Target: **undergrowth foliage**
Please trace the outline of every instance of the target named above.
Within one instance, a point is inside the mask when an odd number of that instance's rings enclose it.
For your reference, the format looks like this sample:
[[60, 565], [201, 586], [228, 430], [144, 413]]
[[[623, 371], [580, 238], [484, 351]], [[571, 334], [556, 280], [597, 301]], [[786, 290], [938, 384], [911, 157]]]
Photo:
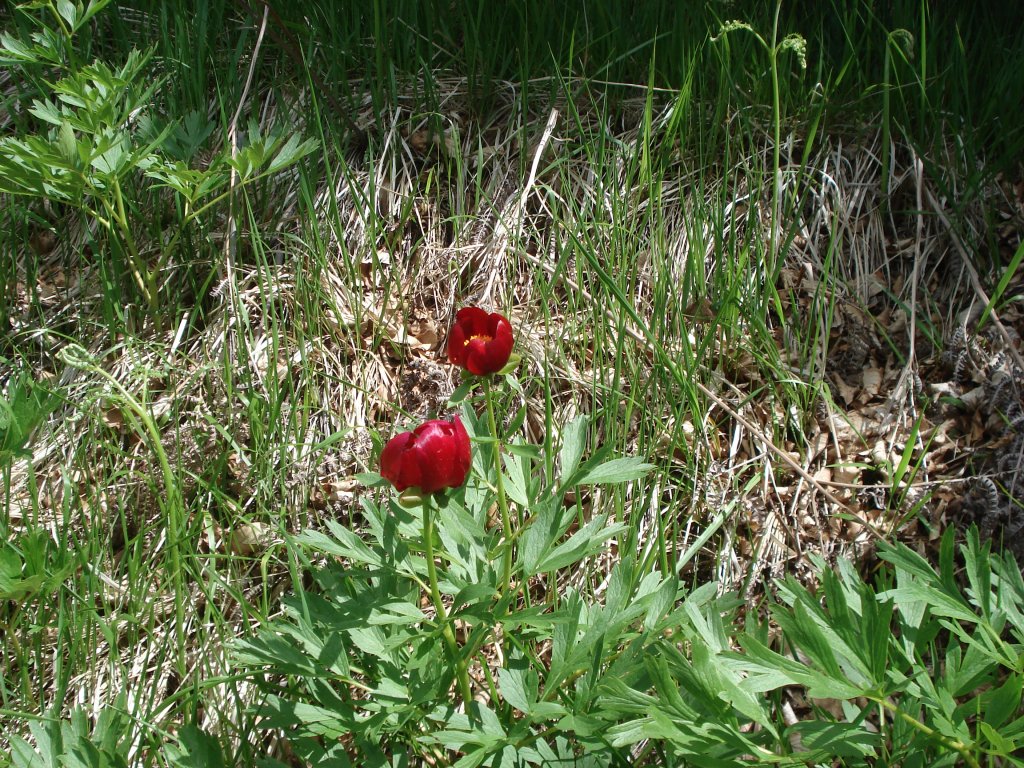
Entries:
[[[814, 592], [788, 577], [763, 619], [743, 611], [744, 601], [711, 582], [689, 591], [672, 574], [641, 573], [629, 557], [617, 561], [605, 576], [591, 563], [623, 529], [604, 514], [582, 523], [580, 506], [565, 503], [566, 495], [593, 485], [626, 482], [644, 470], [636, 460], [583, 458], [585, 419], [570, 425], [554, 478], [536, 470], [536, 446], [509, 445], [504, 480], [522, 513], [511, 589], [501, 592], [501, 535], [487, 523], [497, 477], [477, 453], [474, 481], [439, 503], [433, 551], [450, 621], [457, 622], [461, 659], [468, 660], [477, 687], [472, 701], [452, 704], [453, 675], [439, 620], [423, 608], [427, 570], [421, 508], [363, 500], [364, 537], [337, 523], [296, 538], [315, 573], [315, 585], [286, 600], [286, 616], [238, 645], [238, 661], [264, 670], [261, 724], [283, 734], [296, 754], [316, 765], [414, 765], [424, 761], [462, 766], [687, 764], [701, 766], [741, 765], [751, 759], [775, 764], [1024, 765], [1017, 753], [1024, 744], [1024, 718], [1020, 710], [1024, 669], [1024, 580], [1012, 555], [993, 555], [972, 530], [961, 550], [968, 587], [958, 587], [951, 531], [944, 537], [939, 571], [905, 545], [880, 545], [879, 557], [890, 565], [869, 585], [846, 560], [833, 569], [819, 560], [822, 586]], [[779, 707], [781, 693], [797, 691], [805, 706], [798, 716]], [[489, 445], [494, 438], [464, 410], [476, 444]]]
[[[286, 615], [236, 647], [240, 664], [266, 669], [261, 726], [281, 730], [293, 751], [314, 765], [411, 765], [427, 762], [460, 766], [629, 765], [648, 762], [719, 767], [754, 760], [794, 765], [813, 763], [935, 765], [1009, 759], [1024, 743], [1024, 718], [1019, 713], [1024, 675], [1024, 581], [1013, 556], [992, 557], [973, 529], [962, 551], [968, 589], [962, 594], [954, 575], [951, 531], [944, 538], [939, 572], [906, 546], [882, 546], [878, 555], [894, 567], [874, 589], [844, 560], [834, 570], [816, 557], [822, 583], [816, 593], [787, 576], [765, 619], [738, 615], [745, 603], [712, 582], [688, 591], [672, 573], [640, 570], [631, 556], [618, 556], [607, 570], [594, 566], [628, 530], [606, 512], [593, 514], [581, 500], [597, 488], [637, 481], [654, 467], [635, 458], [609, 458], [605, 450], [585, 458], [588, 420], [581, 416], [565, 428], [555, 472], [545, 472], [541, 447], [513, 439], [495, 426], [491, 377], [470, 377], [461, 394], [482, 381], [486, 418], [477, 418], [472, 399], [463, 404], [462, 417], [477, 450], [467, 485], [465, 466], [451, 474], [465, 448], [460, 423], [432, 422], [389, 443], [411, 466], [394, 476], [403, 497], [362, 501], [363, 535], [334, 521], [296, 538], [310, 565], [319, 560], [314, 586], [286, 600]], [[435, 462], [451, 489], [434, 494], [412, 488], [400, 477], [430, 477]], [[808, 710], [790, 722], [777, 704], [783, 690], [800, 690]], [[429, 425], [429, 447], [418, 450], [415, 436]], [[769, 639], [772, 626], [782, 632], [781, 644]], [[512, 388], [514, 363], [502, 371]]]
[[[91, 18], [108, 3], [42, 2], [35, 13], [20, 9], [36, 30], [25, 40], [6, 33], [0, 35], [0, 62], [15, 69], [33, 84], [37, 94], [26, 111], [33, 120], [15, 135], [0, 138], [0, 191], [42, 207], [65, 206], [77, 214], [90, 234], [87, 242], [104, 276], [105, 306], [116, 313], [106, 318], [112, 330], [129, 322], [122, 305], [143, 307], [141, 316], [162, 324], [168, 321], [167, 309], [176, 306], [170, 300], [186, 283], [168, 279], [167, 272], [192, 267], [196, 242], [212, 225], [210, 210], [237, 189], [281, 172], [315, 149], [317, 144], [282, 125], [263, 133], [254, 121], [247, 125], [245, 144], [233, 153], [223, 152], [201, 165], [196, 157], [217, 125], [201, 113], [169, 118], [152, 109], [155, 95], [165, 80], [152, 65], [152, 50], [132, 49], [123, 63], [113, 66], [102, 60], [81, 62], [77, 35], [88, 31]], [[174, 210], [173, 223], [160, 239], [159, 253], [146, 254], [137, 243], [140, 234], [136, 221], [147, 207]], [[210, 280], [210, 269], [190, 281]]]

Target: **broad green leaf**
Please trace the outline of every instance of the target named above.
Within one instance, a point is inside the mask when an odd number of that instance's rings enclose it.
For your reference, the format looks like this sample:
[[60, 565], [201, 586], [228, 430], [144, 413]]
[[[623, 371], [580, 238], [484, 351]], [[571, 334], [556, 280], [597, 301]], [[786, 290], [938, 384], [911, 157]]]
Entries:
[[297, 543], [324, 553], [346, 558], [356, 562], [374, 566], [383, 566], [383, 562], [379, 554], [368, 547], [360, 537], [334, 520], [327, 520], [327, 526], [334, 538], [329, 537], [322, 532], [313, 530], [303, 532], [296, 537]]
[[656, 467], [636, 457], [624, 457], [607, 461], [583, 472], [575, 481], [578, 485], [599, 484], [611, 484], [625, 482], [642, 478]]
[[293, 164], [302, 158], [314, 152], [319, 147], [318, 142], [312, 139], [302, 140], [298, 133], [294, 133], [288, 139], [269, 165], [266, 172], [271, 174], [276, 173]]
[[505, 454], [502, 458], [505, 466], [504, 481], [504, 488], [509, 498], [517, 504], [525, 508], [530, 507], [530, 500], [527, 485], [529, 480], [524, 471], [523, 458], [513, 454]]
[[545, 555], [536, 568], [536, 572], [541, 573], [556, 570], [577, 563], [585, 557], [596, 554], [606, 541], [627, 528], [624, 524], [616, 523], [606, 527], [607, 515], [602, 515], [593, 519], [564, 542]]
[[784, 736], [798, 735], [804, 747], [815, 750], [819, 750], [835, 758], [859, 758], [875, 756], [880, 742], [880, 734], [871, 732], [862, 725], [809, 719], [797, 723], [786, 730]]
[[68, 24], [73, 29], [77, 28], [78, 16], [76, 4], [70, 0], [56, 0], [56, 7], [59, 14]]
[[574, 475], [582, 457], [585, 446], [588, 423], [587, 417], [580, 414], [562, 429], [562, 445], [559, 452], [559, 469], [562, 483], [568, 483], [570, 479]]
[[524, 714], [530, 714], [532, 707], [536, 702], [537, 694], [537, 675], [535, 671], [527, 669], [518, 669], [500, 668], [498, 676], [499, 690], [504, 700]]

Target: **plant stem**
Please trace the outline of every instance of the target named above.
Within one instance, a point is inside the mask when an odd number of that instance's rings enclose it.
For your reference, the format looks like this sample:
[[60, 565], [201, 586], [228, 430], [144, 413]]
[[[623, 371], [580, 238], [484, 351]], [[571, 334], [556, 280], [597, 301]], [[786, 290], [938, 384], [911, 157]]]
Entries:
[[773, 286], [776, 275], [778, 239], [781, 216], [781, 181], [780, 177], [781, 165], [780, 143], [781, 139], [781, 120], [780, 91], [778, 71], [778, 29], [782, 0], [777, 0], [775, 9], [769, 58], [772, 89], [772, 117], [773, 139], [772, 162], [772, 210], [769, 255], [769, 272], [768, 279]]
[[456, 639], [439, 591], [438, 580], [433, 548], [433, 513], [430, 495], [424, 495], [422, 507], [423, 533], [429, 585], [432, 600], [442, 632], [456, 668], [459, 687], [467, 709], [472, 701], [472, 695], [466, 661], [460, 654]]
[[912, 727], [958, 753], [967, 765], [973, 768], [980, 768], [980, 763], [971, 753], [969, 745], [941, 734], [902, 710], [895, 704], [880, 696], [867, 696], [872, 700], [893, 714], [899, 717]]
[[501, 442], [498, 434], [494, 410], [491, 384], [489, 376], [484, 378], [484, 389], [486, 406], [490, 431], [494, 438], [494, 460], [496, 475], [495, 483], [497, 492], [497, 499], [502, 521], [502, 530], [506, 551], [504, 556], [502, 584], [499, 594], [504, 595], [510, 586], [513, 554], [513, 537], [508, 502], [504, 487], [501, 457]]

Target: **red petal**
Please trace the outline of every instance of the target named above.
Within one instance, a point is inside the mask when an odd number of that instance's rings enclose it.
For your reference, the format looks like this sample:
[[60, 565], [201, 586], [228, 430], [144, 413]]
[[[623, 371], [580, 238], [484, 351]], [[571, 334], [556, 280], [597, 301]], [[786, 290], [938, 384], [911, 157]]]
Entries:
[[420, 466], [416, 456], [415, 444], [416, 440], [414, 433], [410, 432], [405, 432], [397, 435], [390, 440], [381, 453], [380, 462], [381, 467], [380, 474], [394, 486], [400, 492], [410, 487], [419, 485], [421, 479]]
[[466, 333], [467, 337], [480, 334], [486, 333], [489, 326], [489, 316], [487, 312], [479, 307], [471, 306], [467, 306], [459, 310], [456, 315], [455, 324], [462, 327]]
[[489, 314], [478, 307], [470, 307], [459, 309], [449, 339], [448, 355], [450, 362], [462, 366], [475, 375], [486, 375], [501, 370], [507, 363], [514, 345], [514, 340], [511, 326], [508, 320], [497, 312]]
[[461, 366], [465, 365], [467, 335], [462, 325], [456, 323], [453, 327], [449, 336], [448, 347], [448, 358], [451, 363]]

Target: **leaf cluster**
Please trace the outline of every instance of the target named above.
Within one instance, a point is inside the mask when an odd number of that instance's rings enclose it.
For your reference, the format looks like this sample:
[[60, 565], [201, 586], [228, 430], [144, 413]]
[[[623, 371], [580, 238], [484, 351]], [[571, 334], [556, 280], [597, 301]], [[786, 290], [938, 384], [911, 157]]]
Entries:
[[130, 765], [131, 735], [131, 721], [124, 708], [126, 700], [122, 694], [114, 703], [102, 710], [93, 726], [84, 710], [76, 709], [68, 720], [43, 719], [29, 724], [36, 745], [34, 749], [24, 740], [17, 736], [11, 736], [10, 764], [12, 768], [126, 768]]
[[[365, 537], [337, 524], [298, 537], [308, 555], [327, 555], [313, 590], [300, 590], [288, 603], [286, 616], [237, 648], [240, 664], [267, 670], [259, 679], [269, 696], [262, 713], [267, 727], [284, 729], [298, 753], [315, 765], [406, 765], [425, 759], [458, 766], [574, 764], [740, 766], [751, 760], [788, 765], [1022, 765], [1024, 656], [1024, 583], [1012, 555], [993, 555], [972, 530], [960, 551], [966, 588], [956, 578], [953, 535], [945, 536], [939, 569], [902, 544], [881, 546], [884, 568], [871, 586], [844, 560], [833, 569], [819, 559], [820, 588], [813, 590], [784, 578], [764, 620], [743, 614], [743, 602], [709, 582], [688, 593], [674, 577], [655, 571], [642, 576], [628, 557], [613, 566], [599, 594], [567, 586], [538, 600], [509, 600], [496, 592], [501, 567], [488, 556], [497, 542], [483, 514], [492, 498], [485, 484], [449, 500], [438, 521], [443, 591], [463, 629], [462, 645], [479, 664], [475, 676], [485, 692], [462, 712], [448, 701], [453, 675], [437, 626], [422, 603], [423, 562], [416, 510], [364, 501]], [[642, 471], [640, 464], [616, 459], [582, 463], [581, 423], [573, 423], [562, 443], [559, 478], [541, 488], [527, 445], [506, 456], [507, 486], [521, 491], [530, 515], [515, 570], [518, 579], [565, 581], [621, 530], [600, 514], [572, 532], [558, 504], [566, 490], [605, 476], [619, 481]], [[493, 655], [494, 638], [505, 639], [503, 656]], [[799, 713], [796, 722], [783, 716], [787, 707]]]
[[[270, 674], [260, 679], [269, 696], [261, 716], [268, 727], [288, 728], [294, 750], [315, 763], [383, 765], [399, 754], [410, 760], [460, 753], [465, 766], [509, 760], [538, 765], [584, 753], [618, 755], [603, 734], [601, 681], [620, 676], [633, 680], [645, 648], [659, 641], [666, 612], [678, 597], [679, 584], [657, 572], [644, 575], [626, 558], [612, 569], [601, 602], [586, 598], [588, 579], [564, 590], [538, 588], [586, 571], [586, 565], [624, 530], [604, 512], [582, 521], [579, 503], [566, 504], [567, 492], [586, 486], [622, 483], [642, 476], [651, 468], [638, 459], [598, 457], [583, 461], [587, 423], [582, 417], [566, 428], [556, 476], [547, 479], [539, 468], [539, 447], [521, 444], [508, 447], [502, 481], [523, 517], [512, 570], [514, 587], [503, 593], [502, 535], [487, 517], [495, 498], [495, 471], [476, 453], [478, 481], [446, 497], [437, 516], [435, 550], [440, 583], [450, 619], [461, 629], [461, 647], [490, 703], [473, 702], [467, 711], [456, 711], [449, 698], [454, 673], [443, 640], [442, 625], [424, 603], [428, 575], [420, 509], [363, 499], [364, 535], [331, 521], [326, 532], [307, 531], [296, 538], [309, 558], [327, 556], [328, 563], [316, 572], [316, 589], [300, 591], [286, 602], [286, 618], [237, 645], [238, 661], [248, 667], [265, 667]], [[462, 416], [471, 435], [483, 446], [494, 444], [483, 423], [467, 409]], [[504, 654], [503, 662], [495, 664], [494, 653]]]
[[[127, 277], [125, 288], [137, 294], [154, 316], [159, 314], [160, 277], [176, 259], [188, 259], [188, 231], [205, 225], [204, 213], [228, 198], [233, 189], [279, 173], [315, 150], [317, 143], [279, 125], [264, 131], [252, 120], [237, 150], [225, 148], [201, 158], [217, 123], [195, 111], [175, 120], [162, 117], [157, 98], [164, 79], [153, 72], [153, 49], [131, 49], [122, 65], [112, 65], [99, 59], [86, 63], [77, 61], [75, 37], [89, 30], [88, 22], [106, 3], [76, 4], [65, 1], [32, 3], [18, 9], [37, 29], [27, 40], [7, 33], [0, 34], [0, 59], [22, 73], [39, 94], [25, 112], [36, 120], [0, 140], [0, 192], [67, 207], [83, 216], [100, 239], [94, 250], [110, 252], [119, 273]], [[158, 259], [143, 258], [136, 234], [157, 193], [164, 188], [172, 193], [172, 209], [179, 213], [176, 230], [162, 237]]]

